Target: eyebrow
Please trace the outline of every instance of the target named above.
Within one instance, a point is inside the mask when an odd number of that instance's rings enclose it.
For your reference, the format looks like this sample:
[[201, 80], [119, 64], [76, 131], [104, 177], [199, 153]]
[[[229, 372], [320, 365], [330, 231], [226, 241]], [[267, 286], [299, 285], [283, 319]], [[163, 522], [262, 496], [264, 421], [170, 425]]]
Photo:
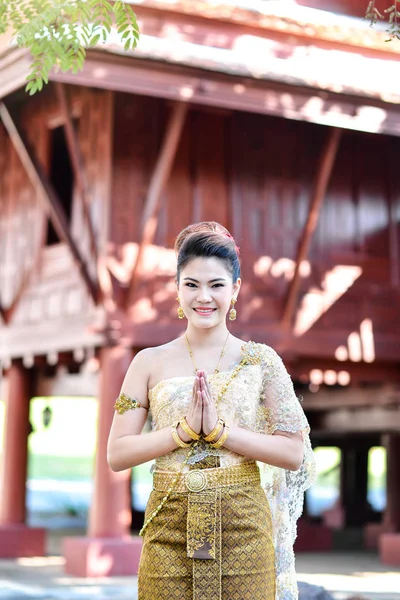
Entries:
[[[208, 283], [214, 283], [218, 281], [226, 281], [226, 279], [221, 277], [222, 278], [216, 278], [208, 281]], [[199, 283], [199, 281], [195, 279], [190, 277], [186, 277], [185, 279], [184, 277], [184, 281], [188, 280], [192, 281], [196, 283]]]

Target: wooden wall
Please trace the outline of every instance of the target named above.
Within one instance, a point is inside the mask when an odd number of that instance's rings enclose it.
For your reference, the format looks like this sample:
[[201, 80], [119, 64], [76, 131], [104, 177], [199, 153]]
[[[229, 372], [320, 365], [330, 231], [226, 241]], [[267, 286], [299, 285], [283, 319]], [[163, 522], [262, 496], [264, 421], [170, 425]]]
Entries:
[[[32, 185], [4, 127], [0, 125], [0, 278], [0, 301], [4, 309], [15, 307], [8, 324], [0, 323], [0, 335], [4, 341], [0, 351], [0, 357], [42, 354], [59, 349], [69, 349], [98, 343], [102, 337], [89, 331], [97, 324], [99, 315], [75, 265], [69, 248], [63, 243], [47, 246], [48, 210], [46, 204]], [[82, 89], [71, 89], [72, 113], [78, 124], [78, 133], [88, 187], [91, 217], [99, 251], [105, 252], [108, 233], [112, 129], [113, 119], [113, 97], [111, 92], [100, 92]], [[19, 112], [18, 121], [29, 144], [47, 174], [49, 173], [52, 129], [63, 125], [63, 116], [53, 89], [49, 87], [46, 91], [34, 98], [16, 96], [10, 100], [10, 106]], [[84, 223], [81, 200], [74, 187], [70, 229], [73, 239], [80, 251], [92, 277], [97, 277], [97, 266], [90, 249], [88, 230]]]
[[[285, 299], [292, 279], [299, 241], [305, 224], [321, 153], [328, 131], [322, 126], [253, 114], [195, 107], [189, 110], [169, 181], [164, 191], [155, 239], [145, 256], [145, 269], [132, 304], [126, 312], [121, 305], [107, 317], [137, 347], [164, 342], [180, 332], [183, 324], [176, 319], [174, 236], [191, 221], [218, 220], [231, 230], [241, 249], [243, 285], [238, 305], [238, 320], [231, 328], [237, 335], [269, 343], [298, 357], [347, 358], [355, 361], [374, 360], [398, 362], [400, 353], [399, 282], [400, 194], [396, 160], [400, 139], [345, 131], [343, 136], [308, 258], [302, 266], [302, 278], [292, 336], [282, 330], [281, 321]], [[6, 308], [18, 299], [11, 324], [0, 329], [8, 351], [30, 353], [50, 347], [72, 347], [93, 340], [103, 340], [92, 332], [104, 326], [105, 311], [94, 308], [66, 246], [42, 247], [47, 216], [12, 147], [4, 129], [0, 130], [0, 233], [0, 304]], [[79, 88], [73, 90], [73, 113], [79, 124], [79, 137], [89, 188], [90, 208], [99, 251], [110, 270], [117, 305], [129, 280], [142, 230], [141, 214], [170, 113], [170, 104], [160, 99]], [[49, 158], [49, 130], [63, 123], [59, 108], [50, 88], [44, 95], [22, 103], [21, 123], [46, 170]], [[96, 274], [78, 195], [75, 189], [71, 227], [74, 238], [92, 273]], [[73, 333], [60, 342], [58, 332]]]
[[[234, 327], [236, 333], [276, 343], [281, 337], [281, 320], [283, 305], [293, 273], [298, 245], [306, 219], [321, 152], [328, 133], [322, 126], [239, 112], [202, 111], [194, 109], [189, 112], [169, 184], [166, 188], [155, 241], [156, 248], [171, 248], [176, 234], [191, 221], [216, 219], [229, 227], [241, 248], [244, 284], [238, 306], [239, 319]], [[291, 343], [296, 354], [334, 356], [339, 347], [347, 347], [350, 334], [361, 335], [360, 328], [371, 321], [375, 352], [383, 359], [398, 360], [400, 348], [399, 287], [393, 268], [398, 257], [400, 206], [399, 181], [391, 158], [400, 148], [400, 141], [386, 136], [376, 136], [347, 131], [343, 136], [302, 279], [299, 306], [304, 314], [311, 305], [315, 317], [296, 315], [297, 333]], [[126, 246], [140, 241], [141, 213], [168, 115], [168, 107], [162, 100], [119, 94], [115, 106], [111, 237], [118, 253]], [[158, 342], [175, 331], [174, 326], [159, 338], [155, 325], [161, 318], [169, 328], [174, 320], [173, 256], [169, 256], [168, 270], [161, 269], [158, 283], [152, 265], [137, 292], [137, 311], [132, 313], [131, 334], [140, 346], [148, 335]], [[139, 307], [147, 307], [146, 318]], [[390, 212], [398, 219], [390, 222]]]

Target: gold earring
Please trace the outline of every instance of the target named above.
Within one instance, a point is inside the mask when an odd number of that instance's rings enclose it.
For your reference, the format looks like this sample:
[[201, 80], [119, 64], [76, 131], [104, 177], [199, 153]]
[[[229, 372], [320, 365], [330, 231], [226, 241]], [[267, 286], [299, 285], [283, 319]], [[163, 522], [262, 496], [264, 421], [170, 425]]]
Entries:
[[[180, 304], [177, 310], [178, 318], [180, 319], [184, 319], [185, 315], [185, 314], [182, 307], [181, 308]], [[180, 303], [180, 301], [179, 296], [175, 299]]]
[[237, 301], [235, 298], [232, 298], [231, 302], [232, 306], [231, 310], [229, 312], [229, 320], [232, 321], [236, 320], [237, 315], [237, 311], [235, 310], [234, 305]]

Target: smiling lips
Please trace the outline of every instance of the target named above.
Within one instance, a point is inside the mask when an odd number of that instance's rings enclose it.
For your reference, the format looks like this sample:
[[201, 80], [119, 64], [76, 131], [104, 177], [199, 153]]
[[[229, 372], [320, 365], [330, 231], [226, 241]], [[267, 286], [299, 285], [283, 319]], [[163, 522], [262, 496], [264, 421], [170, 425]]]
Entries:
[[194, 311], [198, 314], [202, 316], [208, 316], [212, 314], [216, 309], [212, 308], [206, 308], [208, 309], [202, 308], [194, 308]]

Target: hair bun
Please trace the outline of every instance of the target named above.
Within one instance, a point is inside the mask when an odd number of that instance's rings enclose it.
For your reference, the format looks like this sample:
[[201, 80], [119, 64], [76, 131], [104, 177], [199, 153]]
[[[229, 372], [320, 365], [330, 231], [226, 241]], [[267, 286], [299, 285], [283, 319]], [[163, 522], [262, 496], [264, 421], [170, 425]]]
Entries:
[[237, 253], [239, 256], [239, 247], [237, 246], [233, 237], [230, 233], [224, 226], [217, 222], [213, 221], [202, 221], [204, 222], [195, 223], [188, 226], [179, 233], [175, 241], [174, 249], [178, 255], [182, 247], [185, 242], [190, 236], [194, 234], [205, 233], [213, 233], [221, 235], [230, 238], [234, 244]]

